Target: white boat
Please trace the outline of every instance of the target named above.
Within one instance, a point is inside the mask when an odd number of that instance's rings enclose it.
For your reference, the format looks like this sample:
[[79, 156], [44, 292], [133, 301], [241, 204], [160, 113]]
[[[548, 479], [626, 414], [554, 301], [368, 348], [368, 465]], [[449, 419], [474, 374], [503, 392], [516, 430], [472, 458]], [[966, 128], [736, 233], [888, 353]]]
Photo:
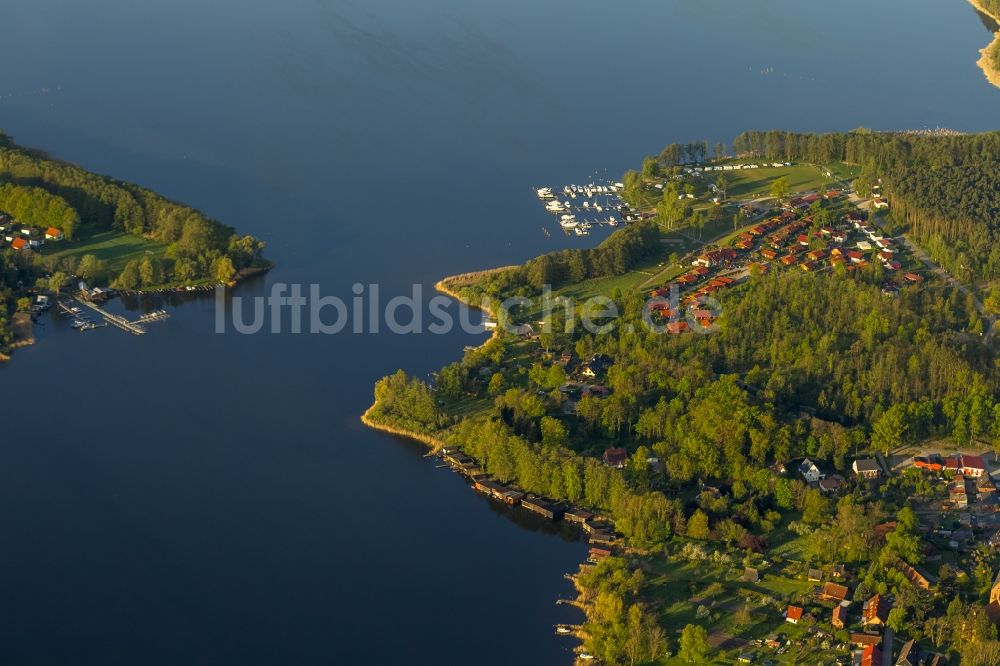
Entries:
[[579, 224], [574, 215], [563, 215], [560, 219], [560, 225], [565, 229], [576, 228]]
[[590, 203], [588, 201], [584, 201], [582, 204], [583, 208], [587, 209], [588, 208], [590, 207]]
[[577, 236], [584, 236], [589, 234], [589, 232], [582, 227], [578, 226], [574, 230]]
[[608, 224], [613, 227], [617, 226], [618, 225], [618, 221], [614, 216], [610, 216], [608, 220]]
[[603, 209], [601, 205], [595, 203], [595, 206], [594, 206], [597, 212], [603, 212]]
[[542, 199], [550, 199], [554, 198], [552, 190], [548, 187], [544, 187], [537, 190], [537, 196]]
[[546, 205], [546, 210], [550, 212], [557, 213], [562, 213], [565, 209], [565, 204], [556, 200], [552, 200], [554, 201], [549, 201]]

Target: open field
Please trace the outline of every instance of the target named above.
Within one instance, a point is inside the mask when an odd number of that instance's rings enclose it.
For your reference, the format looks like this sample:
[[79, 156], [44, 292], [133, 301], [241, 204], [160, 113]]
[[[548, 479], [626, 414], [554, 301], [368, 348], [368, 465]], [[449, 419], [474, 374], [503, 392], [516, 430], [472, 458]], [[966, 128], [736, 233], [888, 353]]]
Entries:
[[780, 177], [788, 177], [791, 192], [823, 189], [836, 183], [825, 176], [819, 167], [808, 165], [795, 165], [790, 167], [770, 168], [724, 172], [729, 180], [727, 195], [730, 199], [743, 199], [769, 196], [771, 184]]
[[107, 261], [112, 274], [118, 274], [129, 261], [147, 256], [162, 258], [166, 250], [165, 245], [136, 236], [113, 230], [106, 230], [92, 234], [88, 234], [78, 240], [55, 243], [51, 242], [42, 247], [38, 253], [43, 256], [59, 258], [74, 257], [78, 260], [86, 254], [93, 254], [99, 259]]

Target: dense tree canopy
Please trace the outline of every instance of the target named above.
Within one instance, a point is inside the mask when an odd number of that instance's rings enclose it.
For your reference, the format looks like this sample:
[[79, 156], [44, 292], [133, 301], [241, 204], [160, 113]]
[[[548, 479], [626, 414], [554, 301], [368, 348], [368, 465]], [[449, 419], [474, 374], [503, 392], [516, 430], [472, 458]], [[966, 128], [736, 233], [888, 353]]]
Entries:
[[[0, 210], [5, 210], [23, 222], [40, 226], [52, 226], [62, 229], [68, 238], [82, 236], [93, 231], [111, 229], [147, 238], [166, 244], [168, 261], [163, 267], [162, 283], [189, 283], [199, 280], [216, 279], [261, 261], [263, 243], [250, 236], [239, 237], [232, 228], [206, 217], [194, 209], [172, 202], [145, 188], [88, 172], [77, 166], [49, 159], [40, 153], [19, 148], [6, 139], [0, 142]], [[223, 257], [232, 264], [232, 271], [222, 270], [219, 261]]]
[[29, 187], [0, 182], [0, 210], [9, 214], [22, 223], [43, 228], [53, 227], [62, 231], [67, 239], [73, 239], [76, 228], [80, 221], [78, 213], [61, 197], [54, 195], [39, 187]]

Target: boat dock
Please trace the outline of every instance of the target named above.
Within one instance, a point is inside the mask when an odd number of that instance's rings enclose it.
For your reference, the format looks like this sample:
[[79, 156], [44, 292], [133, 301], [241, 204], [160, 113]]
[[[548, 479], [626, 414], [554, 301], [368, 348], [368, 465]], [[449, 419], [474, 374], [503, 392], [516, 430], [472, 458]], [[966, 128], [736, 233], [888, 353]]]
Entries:
[[[169, 319], [169, 314], [164, 310], [158, 310], [141, 315], [136, 321], [131, 321], [124, 317], [110, 312], [99, 305], [86, 299], [68, 299], [59, 301], [58, 309], [62, 314], [74, 318], [74, 328], [81, 330], [90, 330], [105, 326], [109, 324], [134, 335], [142, 335], [147, 332], [145, 326], [148, 324]], [[95, 312], [106, 322], [102, 324], [93, 323], [84, 315], [82, 307], [86, 307]]]
[[107, 322], [123, 330], [131, 333], [135, 335], [141, 335], [146, 333], [145, 328], [138, 323], [132, 322], [121, 316], [111, 313], [94, 303], [84, 300], [81, 303], [98, 313]]
[[[621, 193], [624, 188], [623, 184], [609, 182], [605, 184], [567, 185], [558, 192], [549, 187], [538, 188], [535, 193], [543, 203], [546, 211], [559, 216], [559, 223], [564, 232], [583, 236], [588, 235], [591, 227], [603, 225], [613, 227], [638, 219], [638, 213], [632, 210], [622, 198]], [[595, 214], [593, 219], [578, 219], [578, 214]]]

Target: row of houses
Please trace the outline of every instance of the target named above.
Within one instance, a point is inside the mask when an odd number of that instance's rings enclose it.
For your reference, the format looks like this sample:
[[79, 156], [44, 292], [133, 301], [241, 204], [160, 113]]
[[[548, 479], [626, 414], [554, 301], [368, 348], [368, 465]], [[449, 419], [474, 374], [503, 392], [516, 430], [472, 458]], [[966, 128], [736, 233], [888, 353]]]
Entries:
[[[879, 260], [887, 271], [901, 270], [902, 265], [896, 258], [897, 249], [891, 239], [883, 236], [879, 230], [869, 226], [861, 214], [852, 212], [845, 215], [845, 223], [837, 227], [825, 226], [812, 233], [801, 233], [792, 238], [793, 233], [800, 230], [810, 222], [811, 218], [807, 217], [769, 236], [759, 254], [766, 261], [778, 261], [787, 268], [798, 264], [803, 270], [812, 271], [821, 267], [821, 261], [827, 258], [831, 266], [846, 264], [849, 270], [865, 267], [872, 259]], [[861, 240], [851, 243], [854, 232], [863, 234]]]
[[[881, 466], [875, 459], [866, 458], [853, 460], [851, 469], [857, 478], [865, 480], [871, 480], [878, 479], [882, 472]], [[826, 474], [820, 470], [816, 463], [807, 458], [798, 464], [798, 472], [808, 484], [819, 484], [826, 479]]]
[[970, 454], [958, 453], [943, 457], [937, 452], [913, 457], [913, 466], [917, 468], [935, 472], [949, 472], [961, 475], [968, 478], [979, 478], [986, 474], [986, 465], [982, 456]]
[[0, 248], [9, 247], [16, 251], [39, 248], [47, 241], [60, 241], [64, 239], [63, 232], [57, 228], [51, 227], [45, 229], [21, 223], [6, 213], [0, 213]]

